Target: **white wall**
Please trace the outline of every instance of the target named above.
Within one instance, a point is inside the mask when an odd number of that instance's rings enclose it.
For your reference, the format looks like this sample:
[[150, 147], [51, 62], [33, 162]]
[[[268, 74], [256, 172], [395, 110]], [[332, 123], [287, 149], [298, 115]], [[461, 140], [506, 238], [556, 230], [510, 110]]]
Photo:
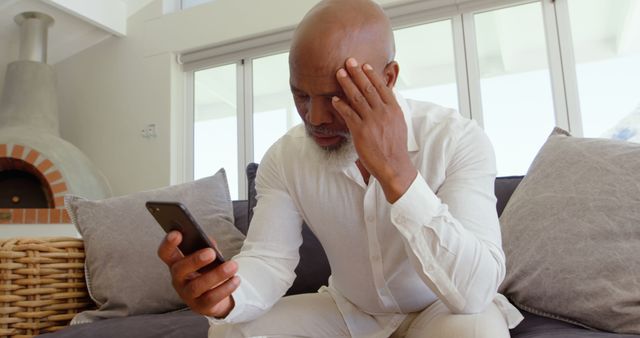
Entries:
[[[144, 39], [142, 26], [150, 16], [159, 15], [161, 7], [154, 3], [130, 17], [128, 36], [123, 38], [112, 37], [55, 65], [58, 78], [61, 136], [80, 148], [100, 169], [107, 177], [115, 195], [119, 195], [166, 185], [169, 183], [169, 124], [171, 109], [170, 93], [171, 83], [170, 70], [172, 55], [167, 53], [146, 57], [143, 52]], [[158, 130], [158, 138], [144, 139], [140, 133], [142, 127], [155, 122]]]
[[[129, 18], [127, 36], [123, 38], [113, 37], [56, 65], [59, 80], [61, 136], [76, 145], [88, 155], [107, 177], [116, 195], [164, 186], [181, 181], [183, 139], [182, 126], [184, 114], [184, 76], [176, 62], [176, 53], [192, 50], [249, 37], [294, 26], [318, 0], [222, 0], [162, 16], [162, 0], [156, 0]], [[139, 131], [148, 123], [156, 123], [159, 135], [154, 139], [143, 139]], [[395, 2], [391, 0], [379, 0], [382, 4]]]
[[19, 52], [17, 31], [18, 31], [17, 27], [5, 32], [0, 32], [0, 96], [3, 89], [5, 77], [6, 69], [8, 64], [18, 59]]

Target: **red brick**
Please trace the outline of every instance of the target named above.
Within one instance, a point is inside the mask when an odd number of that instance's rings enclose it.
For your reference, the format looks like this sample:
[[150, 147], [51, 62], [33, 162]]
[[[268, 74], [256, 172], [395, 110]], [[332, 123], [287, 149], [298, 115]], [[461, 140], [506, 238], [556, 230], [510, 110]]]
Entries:
[[63, 182], [51, 186], [51, 190], [54, 195], [60, 193], [66, 192], [67, 191], [67, 187], [65, 183]]
[[24, 222], [24, 210], [26, 209], [12, 209], [12, 214], [13, 214], [11, 223], [16, 224], [23, 224]]
[[59, 208], [65, 207], [64, 206], [64, 196], [58, 196], [54, 198], [54, 207]]
[[62, 176], [58, 170], [56, 170], [45, 176], [50, 185], [53, 183], [54, 183], [62, 178]]
[[61, 209], [55, 208], [57, 209], [51, 209], [50, 216], [50, 223], [54, 224], [61, 223], [61, 217], [63, 209]]
[[42, 224], [46, 224], [50, 223], [49, 217], [50, 211], [52, 209], [37, 209], [37, 223]]
[[40, 153], [35, 150], [31, 150], [28, 154], [25, 160], [27, 162], [33, 165], [35, 165], [36, 160], [37, 160], [40, 155]]
[[36, 223], [37, 213], [36, 214], [36, 209], [24, 209], [24, 224], [32, 224]]
[[0, 144], [0, 157], [7, 157], [7, 145], [5, 144]]
[[14, 145], [13, 148], [12, 152], [11, 157], [15, 158], [22, 159], [22, 158], [24, 151], [24, 146], [20, 145]]
[[53, 164], [50, 160], [46, 159], [39, 165], [38, 164], [37, 168], [40, 172], [44, 174], [47, 170], [53, 166]]

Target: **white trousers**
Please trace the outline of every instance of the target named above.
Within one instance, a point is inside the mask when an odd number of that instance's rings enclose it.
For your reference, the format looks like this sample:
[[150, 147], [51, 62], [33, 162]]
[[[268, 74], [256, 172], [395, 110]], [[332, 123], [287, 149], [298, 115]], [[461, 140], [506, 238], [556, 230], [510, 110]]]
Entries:
[[[330, 293], [322, 293], [297, 295], [282, 298], [274, 307], [262, 316], [251, 322], [236, 324], [215, 325], [209, 328], [209, 338], [263, 337], [311, 337], [315, 338], [326, 337], [351, 337], [350, 331]], [[496, 305], [492, 303], [487, 310], [481, 313], [469, 315], [452, 314], [442, 302], [437, 301], [421, 312], [408, 315], [391, 336], [412, 338], [416, 337], [441, 338], [510, 338], [506, 320]], [[384, 332], [384, 328], [380, 327], [380, 332]]]

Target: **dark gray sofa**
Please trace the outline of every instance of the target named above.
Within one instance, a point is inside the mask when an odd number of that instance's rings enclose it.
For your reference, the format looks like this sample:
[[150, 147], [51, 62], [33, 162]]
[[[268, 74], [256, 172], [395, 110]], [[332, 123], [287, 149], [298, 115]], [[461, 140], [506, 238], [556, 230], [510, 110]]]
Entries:
[[[204, 317], [187, 310], [164, 314], [142, 315], [101, 321], [95, 323], [72, 326], [51, 334], [41, 335], [50, 338], [58, 337], [62, 338], [91, 337], [101, 338], [114, 337], [137, 337], [141, 338], [170, 337], [180, 338], [185, 337], [207, 337], [208, 324]], [[330, 272], [330, 268], [323, 250], [316, 238], [305, 225], [303, 231], [304, 242], [300, 249], [301, 259], [296, 271], [297, 277], [292, 287], [288, 290], [287, 295], [316, 292], [320, 286], [326, 284]], [[538, 316], [522, 311], [526, 319], [517, 327], [511, 331], [511, 336], [515, 338], [639, 338], [637, 335], [624, 335], [593, 331], [560, 321]], [[255, 204], [255, 196], [254, 181], [257, 165], [253, 164], [247, 168], [247, 174], [249, 181], [249, 200], [233, 201], [236, 226], [244, 233], [248, 230], [249, 222], [252, 215], [252, 209]], [[522, 176], [515, 177], [503, 177], [496, 179], [495, 190], [498, 201], [496, 210], [501, 214], [515, 188], [520, 183]]]

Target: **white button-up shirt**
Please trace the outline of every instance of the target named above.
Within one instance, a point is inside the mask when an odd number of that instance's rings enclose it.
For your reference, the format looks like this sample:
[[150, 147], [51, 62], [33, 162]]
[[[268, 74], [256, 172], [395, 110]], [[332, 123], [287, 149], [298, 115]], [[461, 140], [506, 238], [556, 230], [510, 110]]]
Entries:
[[[474, 122], [464, 118], [455, 111], [428, 103], [406, 100], [396, 94], [407, 123], [409, 155], [419, 174], [402, 197], [393, 204], [388, 203], [378, 181], [372, 175], [367, 185], [355, 163], [343, 171], [327, 169], [321, 157], [311, 156], [316, 150], [302, 125], [295, 127], [273, 145], [261, 161], [256, 178], [257, 204], [242, 252], [234, 258], [239, 267], [240, 286], [233, 294], [236, 306], [225, 319], [210, 322], [241, 322], [254, 319], [272, 307], [290, 286], [295, 278], [294, 270], [299, 260], [299, 247], [302, 243], [301, 226], [303, 219], [317, 237], [325, 250], [332, 272], [327, 290], [333, 296], [353, 336], [389, 335], [399, 325], [406, 314], [421, 311], [440, 298], [453, 313], [475, 313], [483, 311], [495, 299], [511, 326], [519, 320], [521, 314], [496, 292], [505, 275], [505, 258], [502, 248], [494, 191], [496, 171], [493, 148], [483, 130]], [[378, 323], [383, 323], [384, 332], [372, 333], [365, 327], [358, 327], [362, 315], [379, 317]]]

